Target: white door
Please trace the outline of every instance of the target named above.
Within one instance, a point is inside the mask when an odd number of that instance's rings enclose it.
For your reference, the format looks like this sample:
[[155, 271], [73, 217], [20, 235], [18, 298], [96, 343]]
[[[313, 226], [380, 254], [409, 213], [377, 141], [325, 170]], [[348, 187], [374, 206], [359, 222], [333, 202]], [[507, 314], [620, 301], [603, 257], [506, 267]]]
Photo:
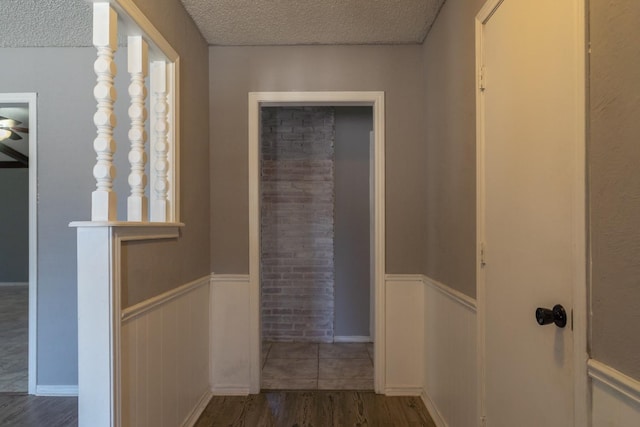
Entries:
[[[580, 270], [584, 270], [582, 225], [584, 187], [580, 188], [580, 152], [584, 129], [579, 77], [580, 69], [578, 2], [573, 0], [491, 0], [479, 14], [478, 25], [480, 73], [479, 86], [479, 156], [478, 179], [479, 246], [484, 248], [484, 266], [479, 269], [480, 352], [484, 367], [482, 415], [486, 416], [486, 425], [499, 427], [552, 425], [562, 427], [574, 425], [574, 334], [571, 317], [574, 306], [574, 287], [582, 286]], [[560, 303], [566, 311], [568, 320], [564, 329], [553, 324], [540, 327], [534, 314], [538, 307], [550, 309]]]

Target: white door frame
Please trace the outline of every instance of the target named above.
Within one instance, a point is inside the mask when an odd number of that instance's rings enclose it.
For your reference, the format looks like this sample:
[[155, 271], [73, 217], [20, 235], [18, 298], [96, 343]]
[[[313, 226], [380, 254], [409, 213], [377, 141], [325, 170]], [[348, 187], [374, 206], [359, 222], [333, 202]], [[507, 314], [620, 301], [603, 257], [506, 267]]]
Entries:
[[[576, 112], [574, 149], [575, 157], [575, 175], [573, 179], [573, 237], [574, 241], [573, 272], [573, 305], [572, 322], [573, 326], [574, 426], [590, 426], [590, 406], [587, 371], [588, 350], [587, 345], [587, 294], [586, 219], [586, 9], [585, 0], [570, 0], [574, 4], [576, 32], [574, 42], [578, 66], [575, 71]], [[476, 17], [476, 88], [476, 167], [477, 202], [476, 207], [477, 229], [477, 266], [478, 366], [478, 417], [483, 417], [485, 410], [485, 332], [486, 312], [484, 271], [482, 267], [482, 243], [485, 239], [485, 214], [484, 149], [484, 104], [482, 94], [483, 78], [483, 27], [504, 0], [488, 0]], [[481, 418], [478, 425], [482, 425]]]
[[29, 298], [28, 309], [29, 313], [28, 320], [28, 394], [36, 394], [37, 364], [37, 261], [37, 93], [0, 93], [0, 103], [15, 103], [28, 104], [29, 118], [29, 169], [28, 173], [29, 187], [29, 217], [28, 221], [29, 235]]
[[375, 192], [374, 196], [375, 214], [373, 219], [375, 228], [374, 255], [374, 305], [375, 309], [374, 366], [374, 388], [377, 393], [383, 393], [385, 388], [385, 235], [385, 131], [384, 92], [250, 92], [249, 97], [249, 145], [248, 149], [249, 195], [249, 265], [250, 295], [249, 299], [250, 321], [250, 393], [260, 392], [260, 363], [261, 341], [260, 312], [260, 199], [259, 148], [260, 106], [373, 106], [373, 122], [375, 135], [374, 150], [375, 164], [374, 168]]

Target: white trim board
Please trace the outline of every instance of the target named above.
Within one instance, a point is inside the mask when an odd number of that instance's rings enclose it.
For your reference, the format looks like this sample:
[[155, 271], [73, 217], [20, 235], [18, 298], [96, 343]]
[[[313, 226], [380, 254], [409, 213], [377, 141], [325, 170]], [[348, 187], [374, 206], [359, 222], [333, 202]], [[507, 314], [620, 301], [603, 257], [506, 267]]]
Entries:
[[422, 280], [425, 285], [429, 286], [462, 305], [475, 312], [477, 309], [477, 304], [475, 299], [466, 295], [459, 291], [437, 281], [427, 276], [423, 276]]
[[28, 104], [29, 116], [29, 189], [29, 271], [29, 309], [28, 332], [28, 394], [36, 394], [37, 362], [37, 252], [37, 157], [37, 139], [38, 135], [37, 114], [37, 93], [2, 93], [0, 97], [0, 103], [21, 103]]
[[441, 413], [439, 412], [438, 408], [428, 395], [425, 390], [422, 390], [420, 396], [429, 414], [437, 427], [449, 427]]
[[406, 281], [411, 282], [423, 282], [425, 285], [437, 290], [446, 296], [474, 311], [476, 311], [477, 303], [475, 299], [455, 289], [425, 275], [421, 274], [388, 274], [385, 276], [387, 281], [402, 282]]
[[589, 377], [605, 385], [620, 394], [625, 396], [633, 401], [637, 404], [640, 404], [640, 381], [639, 381], [624, 374], [608, 365], [601, 362], [595, 359], [589, 359], [587, 363], [588, 368], [587, 368]]
[[75, 397], [79, 395], [78, 385], [37, 385], [35, 392], [35, 395], [39, 396], [62, 397]]
[[123, 323], [127, 322], [171, 301], [199, 287], [210, 283], [210, 276], [204, 276], [204, 277], [194, 280], [183, 285], [161, 294], [143, 301], [130, 307], [125, 308], [121, 312], [121, 319]]
[[243, 385], [224, 384], [222, 385], [212, 386], [211, 390], [213, 396], [246, 396], [251, 394], [250, 388]]
[[336, 343], [368, 343], [373, 342], [371, 337], [369, 336], [334, 336], [333, 338], [333, 342]]
[[393, 385], [385, 388], [385, 396], [421, 396], [423, 392], [423, 388], [410, 385], [404, 386], [406, 385]]
[[260, 279], [260, 191], [259, 157], [260, 139], [260, 106], [298, 106], [302, 105], [315, 106], [372, 106], [374, 127], [374, 219], [374, 257], [373, 266], [375, 324], [374, 349], [375, 358], [374, 375], [374, 387], [376, 392], [381, 393], [385, 391], [385, 210], [385, 92], [348, 92], [328, 92], [249, 92], [248, 97], [248, 123], [249, 223], [249, 266], [250, 286], [249, 299], [250, 321], [250, 391], [257, 394], [260, 389]]
[[236, 283], [246, 283], [250, 281], [250, 276], [247, 274], [221, 274], [211, 273], [211, 283], [229, 283], [231, 282]]
[[201, 397], [198, 403], [184, 421], [182, 422], [181, 427], [191, 427], [195, 426], [199, 418], [206, 408], [214, 393], [207, 391]]

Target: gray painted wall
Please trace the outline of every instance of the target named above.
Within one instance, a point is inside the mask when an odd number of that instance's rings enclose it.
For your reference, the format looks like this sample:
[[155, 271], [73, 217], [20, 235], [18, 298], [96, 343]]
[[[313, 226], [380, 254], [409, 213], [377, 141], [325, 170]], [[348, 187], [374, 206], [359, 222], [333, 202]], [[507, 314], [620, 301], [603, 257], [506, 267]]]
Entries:
[[209, 104], [207, 87], [209, 78], [208, 47], [197, 28], [179, 0], [135, 0], [136, 4], [179, 54], [181, 60], [180, 83], [180, 198], [181, 222], [185, 223], [179, 239], [152, 243], [131, 243], [127, 245], [126, 262], [131, 267], [127, 272], [126, 280], [129, 286], [128, 298], [122, 305], [131, 305], [200, 277], [210, 274], [210, 222], [209, 135]]
[[369, 199], [369, 165], [370, 151], [369, 135], [373, 127], [373, 112], [371, 107], [335, 107], [335, 235], [334, 239], [335, 255], [335, 315], [334, 336], [370, 336], [370, 210]]
[[[32, 48], [28, 49], [2, 49], [0, 53], [4, 63], [12, 63], [12, 67], [0, 67], [0, 92], [38, 92], [38, 134], [38, 338], [37, 383], [49, 385], [72, 385], [77, 383], [76, 241], [75, 230], [68, 228], [69, 221], [87, 219], [90, 215], [90, 194], [94, 186], [92, 179], [92, 142], [95, 131], [92, 125], [92, 111], [95, 107], [92, 92], [94, 81], [92, 66], [95, 56], [93, 49]], [[88, 72], [76, 72], [72, 70], [88, 70]]]
[[387, 273], [414, 273], [420, 271], [424, 262], [425, 218], [426, 210], [424, 184], [426, 149], [423, 136], [423, 82], [421, 46], [292, 46], [270, 47], [210, 47], [211, 204], [212, 208], [211, 233], [211, 267], [215, 273], [248, 273], [248, 172], [247, 168], [248, 112], [248, 91], [385, 91], [386, 113], [386, 179]]
[[591, 43], [589, 113], [589, 197], [591, 264], [591, 349], [593, 357], [635, 378], [640, 380], [640, 342], [638, 335], [640, 324], [640, 175], [638, 168], [640, 161], [640, 46], [637, 41], [640, 37], [640, 3], [636, 0], [590, 0], [590, 39]]
[[28, 251], [29, 247], [29, 226], [29, 203], [28, 199], [29, 193], [29, 184], [28, 179], [29, 169], [25, 168], [19, 169], [0, 169], [0, 199], [2, 203], [0, 210], [0, 282], [29, 282], [29, 255]]
[[[91, 173], [95, 158], [92, 145], [95, 134], [93, 122], [96, 101], [93, 97], [95, 49], [91, 48], [31, 48], [27, 49], [0, 49], [0, 58], [11, 67], [0, 67], [0, 92], [38, 92], [38, 336], [37, 383], [41, 385], [77, 385], [76, 231], [68, 227], [70, 221], [90, 219], [90, 196], [96, 184]], [[209, 273], [209, 243], [208, 103], [206, 90], [208, 77], [207, 46], [178, 0], [149, 1], [137, 0], [138, 5], [181, 55], [181, 201], [182, 221], [187, 224], [178, 241], [128, 244], [123, 262], [131, 267], [122, 272], [129, 288], [122, 301], [125, 306], [145, 299]], [[118, 164], [126, 164], [126, 129], [128, 125], [126, 95], [116, 107], [116, 113], [121, 127], [115, 136], [119, 144]], [[116, 81], [119, 94], [126, 94], [126, 52], [122, 50], [117, 53], [120, 74]], [[115, 189], [126, 188], [126, 167], [120, 168]], [[119, 193], [119, 199], [126, 200], [126, 190]], [[122, 200], [119, 212], [124, 213]]]
[[423, 131], [426, 136], [426, 153], [424, 167], [427, 177], [421, 188], [426, 196], [426, 253], [422, 259], [421, 272], [471, 297], [476, 296], [475, 255], [476, 223], [475, 112], [475, 46], [474, 19], [485, 0], [447, 0], [423, 45], [426, 111]]

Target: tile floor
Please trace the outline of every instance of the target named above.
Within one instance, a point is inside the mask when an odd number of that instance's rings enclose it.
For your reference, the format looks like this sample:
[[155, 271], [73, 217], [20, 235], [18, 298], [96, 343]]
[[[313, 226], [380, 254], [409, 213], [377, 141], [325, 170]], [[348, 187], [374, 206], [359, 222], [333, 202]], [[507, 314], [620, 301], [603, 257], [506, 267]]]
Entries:
[[262, 350], [263, 365], [262, 370], [262, 390], [373, 390], [373, 343], [336, 343], [332, 344], [318, 343], [286, 343], [264, 342]]

